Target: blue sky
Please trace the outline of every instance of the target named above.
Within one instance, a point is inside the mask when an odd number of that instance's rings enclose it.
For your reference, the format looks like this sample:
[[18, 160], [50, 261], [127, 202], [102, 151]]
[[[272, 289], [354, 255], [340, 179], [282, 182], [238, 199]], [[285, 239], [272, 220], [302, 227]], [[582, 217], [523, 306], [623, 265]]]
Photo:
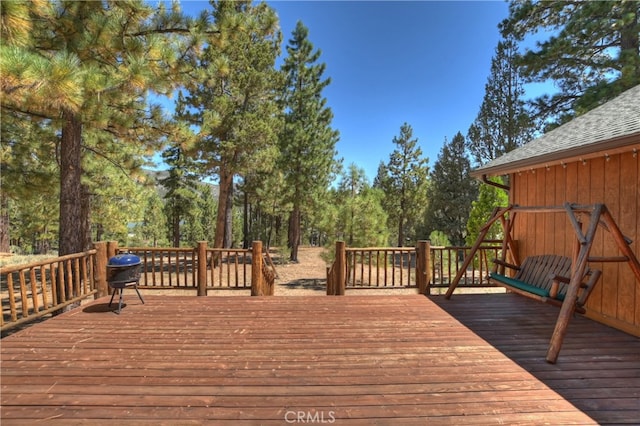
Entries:
[[[370, 182], [374, 179], [380, 161], [387, 162], [394, 147], [392, 139], [399, 134], [400, 126], [405, 122], [411, 125], [420, 147], [432, 167], [446, 139], [450, 140], [459, 130], [464, 136], [475, 118], [481, 104], [493, 54], [500, 37], [497, 24], [508, 16], [508, 3], [499, 1], [268, 1], [278, 14], [283, 35], [283, 52], [298, 19], [309, 28], [309, 39], [322, 53], [319, 61], [326, 64], [326, 76], [333, 80], [323, 93], [334, 114], [333, 127], [341, 132], [337, 150], [346, 167], [353, 162], [364, 169]], [[183, 9], [189, 13], [209, 7], [207, 1], [182, 1]]]

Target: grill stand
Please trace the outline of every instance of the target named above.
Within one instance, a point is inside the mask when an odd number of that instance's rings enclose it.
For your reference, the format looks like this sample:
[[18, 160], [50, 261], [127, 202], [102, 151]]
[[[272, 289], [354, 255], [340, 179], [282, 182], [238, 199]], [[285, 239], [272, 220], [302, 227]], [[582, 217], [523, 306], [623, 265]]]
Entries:
[[121, 282], [123, 283], [115, 282], [109, 282], [109, 286], [113, 288], [113, 292], [108, 306], [111, 307], [115, 294], [119, 292], [119, 301], [117, 313], [119, 315], [122, 307], [123, 299], [123, 291], [125, 287], [133, 287], [137, 294], [143, 304], [145, 303], [143, 298], [141, 294], [138, 289], [138, 281], [131, 282]]

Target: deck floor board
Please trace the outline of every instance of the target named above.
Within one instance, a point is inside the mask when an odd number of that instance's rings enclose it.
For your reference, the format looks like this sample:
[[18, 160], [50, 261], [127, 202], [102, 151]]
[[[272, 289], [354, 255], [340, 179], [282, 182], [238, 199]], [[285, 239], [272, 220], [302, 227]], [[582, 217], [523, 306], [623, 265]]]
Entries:
[[31, 424], [36, 421], [65, 424], [107, 423], [112, 419], [131, 424], [285, 424], [300, 423], [301, 414], [305, 423], [358, 424], [640, 424], [640, 339], [580, 317], [573, 319], [557, 364], [551, 366], [544, 359], [558, 309], [514, 295], [456, 295], [449, 301], [441, 297], [407, 296], [369, 296], [360, 294], [343, 297], [217, 297], [146, 296], [144, 305], [128, 294], [120, 316], [109, 310], [105, 297], [76, 310], [32, 326], [1, 340], [1, 424]]

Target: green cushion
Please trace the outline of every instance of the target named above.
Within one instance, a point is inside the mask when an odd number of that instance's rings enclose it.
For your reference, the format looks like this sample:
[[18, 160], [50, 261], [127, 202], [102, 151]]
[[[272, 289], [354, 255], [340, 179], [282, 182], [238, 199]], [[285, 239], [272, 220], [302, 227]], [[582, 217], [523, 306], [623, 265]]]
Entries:
[[495, 273], [490, 273], [490, 277], [495, 280], [527, 292], [543, 297], [550, 297], [549, 291], [526, 283], [522, 281], [515, 279], [502, 275]]

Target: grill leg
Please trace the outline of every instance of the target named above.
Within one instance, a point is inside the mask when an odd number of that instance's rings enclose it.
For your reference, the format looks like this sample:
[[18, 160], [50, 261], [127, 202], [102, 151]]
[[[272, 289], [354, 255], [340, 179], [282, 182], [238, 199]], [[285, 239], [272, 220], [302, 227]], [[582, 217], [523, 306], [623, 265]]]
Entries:
[[141, 294], [138, 289], [137, 285], [137, 283], [134, 287], [135, 290], [140, 299], [143, 304], [145, 303], [143, 298]]
[[[120, 314], [121, 308], [122, 308], [123, 298], [123, 292], [127, 285], [126, 285], [122, 287], [112, 287], [113, 291], [110, 301], [108, 306], [111, 307], [114, 297], [117, 291], [119, 294], [119, 300], [117, 313]], [[138, 282], [134, 282], [133, 285], [129, 284], [129, 286], [133, 286], [139, 298], [143, 304], [145, 303], [143, 298], [137, 286]]]
[[123, 296], [123, 292], [124, 288], [120, 288], [119, 291], [119, 304], [117, 313], [120, 314], [121, 308], [122, 308]]
[[116, 288], [112, 288], [112, 293], [110, 301], [108, 306], [111, 307], [111, 305], [113, 301], [113, 299], [117, 291], [117, 289]]

